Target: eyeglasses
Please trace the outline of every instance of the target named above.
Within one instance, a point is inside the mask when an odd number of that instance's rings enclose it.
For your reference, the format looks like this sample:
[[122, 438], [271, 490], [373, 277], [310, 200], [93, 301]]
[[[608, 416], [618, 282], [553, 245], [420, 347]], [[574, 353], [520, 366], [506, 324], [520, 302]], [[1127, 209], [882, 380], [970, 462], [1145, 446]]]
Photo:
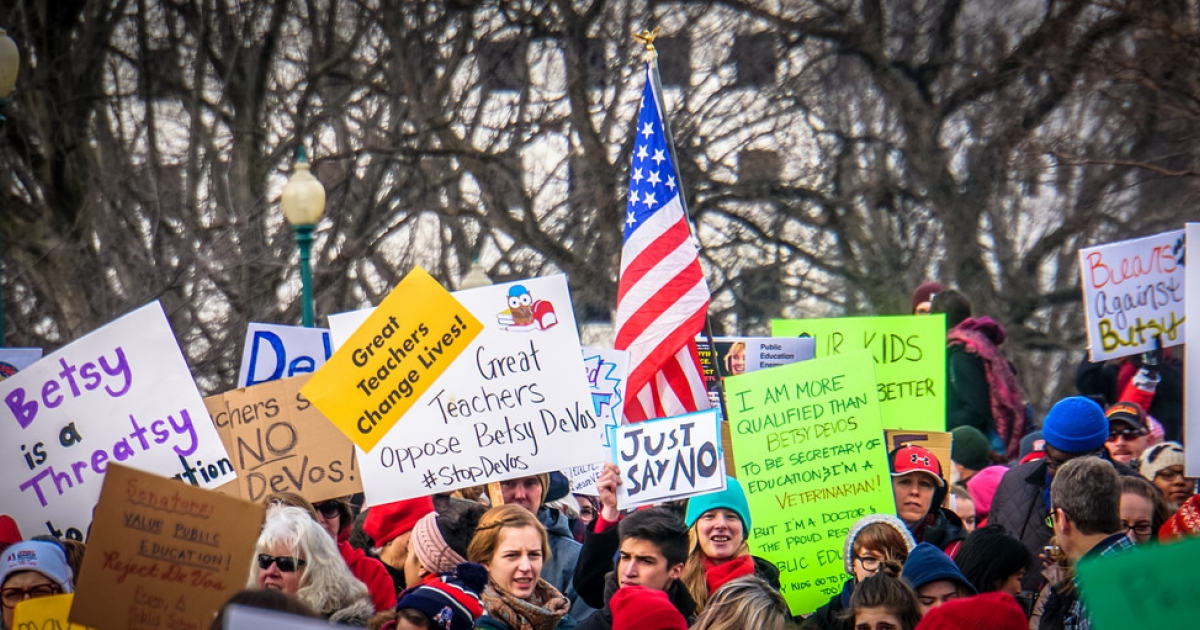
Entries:
[[1122, 437], [1128, 440], [1133, 440], [1145, 435], [1144, 431], [1130, 427], [1125, 427], [1117, 429], [1111, 429], [1109, 434], [1108, 441], [1113, 442], [1117, 441]]
[[313, 505], [314, 509], [323, 517], [329, 519], [340, 516], [342, 507], [341, 503], [337, 501], [327, 501]]
[[864, 570], [873, 572], [878, 570], [883, 560], [881, 558], [873, 557], [854, 556], [854, 559], [858, 560]]
[[43, 597], [57, 594], [61, 592], [59, 586], [55, 584], [45, 584], [32, 587], [28, 589], [14, 588], [7, 588], [0, 590], [0, 603], [6, 608], [12, 609], [18, 604], [27, 599]]
[[1156, 476], [1161, 478], [1165, 481], [1172, 481], [1184, 475], [1184, 471], [1182, 469], [1174, 468], [1166, 468], [1159, 471]]
[[1122, 527], [1125, 532], [1132, 531], [1137, 535], [1142, 536], [1148, 536], [1152, 531], [1153, 527], [1151, 523], [1143, 522], [1132, 524], [1122, 520]]
[[302, 567], [306, 565], [306, 560], [288, 556], [273, 556], [265, 554], [258, 554], [257, 560], [260, 570], [267, 570], [272, 564], [276, 564], [280, 572], [289, 573], [296, 571], [298, 567]]

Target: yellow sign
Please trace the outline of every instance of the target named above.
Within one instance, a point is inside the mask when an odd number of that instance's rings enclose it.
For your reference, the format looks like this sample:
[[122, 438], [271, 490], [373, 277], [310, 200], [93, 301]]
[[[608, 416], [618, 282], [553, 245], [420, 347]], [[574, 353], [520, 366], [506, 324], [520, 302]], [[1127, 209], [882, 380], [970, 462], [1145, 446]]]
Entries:
[[483, 325], [456, 299], [422, 268], [416, 266], [396, 287], [351, 336], [308, 381], [300, 392], [358, 446], [368, 453], [483, 329]]
[[25, 600], [17, 605], [14, 609], [13, 618], [13, 630], [89, 630], [86, 626], [68, 623], [68, 616], [74, 597], [74, 593], [69, 593]]

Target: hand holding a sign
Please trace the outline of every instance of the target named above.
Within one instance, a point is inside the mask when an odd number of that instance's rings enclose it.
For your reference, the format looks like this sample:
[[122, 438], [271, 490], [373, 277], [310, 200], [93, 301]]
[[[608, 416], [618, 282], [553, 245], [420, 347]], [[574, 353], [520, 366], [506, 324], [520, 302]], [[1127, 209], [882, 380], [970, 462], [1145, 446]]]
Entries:
[[600, 517], [607, 522], [615, 522], [619, 520], [620, 514], [618, 507], [617, 488], [621, 483], [619, 467], [612, 463], [605, 463], [601, 474], [596, 484], [601, 508]]

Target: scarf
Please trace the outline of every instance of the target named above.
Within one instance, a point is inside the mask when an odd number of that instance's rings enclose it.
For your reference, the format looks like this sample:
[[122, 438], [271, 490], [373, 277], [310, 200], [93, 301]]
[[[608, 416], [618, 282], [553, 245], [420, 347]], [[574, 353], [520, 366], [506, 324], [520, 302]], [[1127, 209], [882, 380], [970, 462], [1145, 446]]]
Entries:
[[715, 593], [722, 585], [736, 578], [755, 574], [753, 557], [749, 555], [742, 555], [718, 565], [706, 556], [704, 559], [705, 579], [709, 594]]
[[1018, 457], [1020, 450], [1020, 441], [1024, 435], [1026, 427], [1024, 398], [1011, 365], [997, 347], [1006, 338], [1003, 328], [989, 317], [967, 319], [947, 333], [948, 346], [960, 346], [968, 353], [979, 357], [984, 366], [990, 394], [989, 399], [991, 412], [995, 423], [995, 429], [1006, 447], [1006, 455], [1010, 460]]
[[482, 600], [487, 613], [501, 621], [513, 630], [553, 630], [569, 610], [569, 602], [561, 593], [546, 581], [539, 578], [532, 595], [528, 600], [521, 599], [501, 589], [495, 582], [490, 580], [482, 595]]

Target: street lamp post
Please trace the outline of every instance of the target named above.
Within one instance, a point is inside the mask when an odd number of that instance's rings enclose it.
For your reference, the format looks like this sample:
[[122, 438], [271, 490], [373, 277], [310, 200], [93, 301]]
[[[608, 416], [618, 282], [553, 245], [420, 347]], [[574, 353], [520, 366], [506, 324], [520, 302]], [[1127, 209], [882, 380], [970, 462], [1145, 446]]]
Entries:
[[302, 286], [302, 324], [306, 327], [314, 327], [314, 310], [312, 288], [311, 262], [310, 257], [314, 231], [324, 211], [326, 200], [325, 190], [321, 183], [311, 174], [304, 147], [302, 144], [298, 150], [293, 174], [284, 187], [281, 196], [281, 204], [284, 215], [293, 231], [300, 252], [300, 270]]
[[[4, 121], [3, 109], [6, 104], [5, 100], [11, 93], [15, 85], [19, 68], [20, 56], [15, 42], [9, 37], [4, 29], [0, 27], [0, 121]], [[4, 347], [3, 303], [2, 288], [2, 252], [0, 252], [0, 347]]]

